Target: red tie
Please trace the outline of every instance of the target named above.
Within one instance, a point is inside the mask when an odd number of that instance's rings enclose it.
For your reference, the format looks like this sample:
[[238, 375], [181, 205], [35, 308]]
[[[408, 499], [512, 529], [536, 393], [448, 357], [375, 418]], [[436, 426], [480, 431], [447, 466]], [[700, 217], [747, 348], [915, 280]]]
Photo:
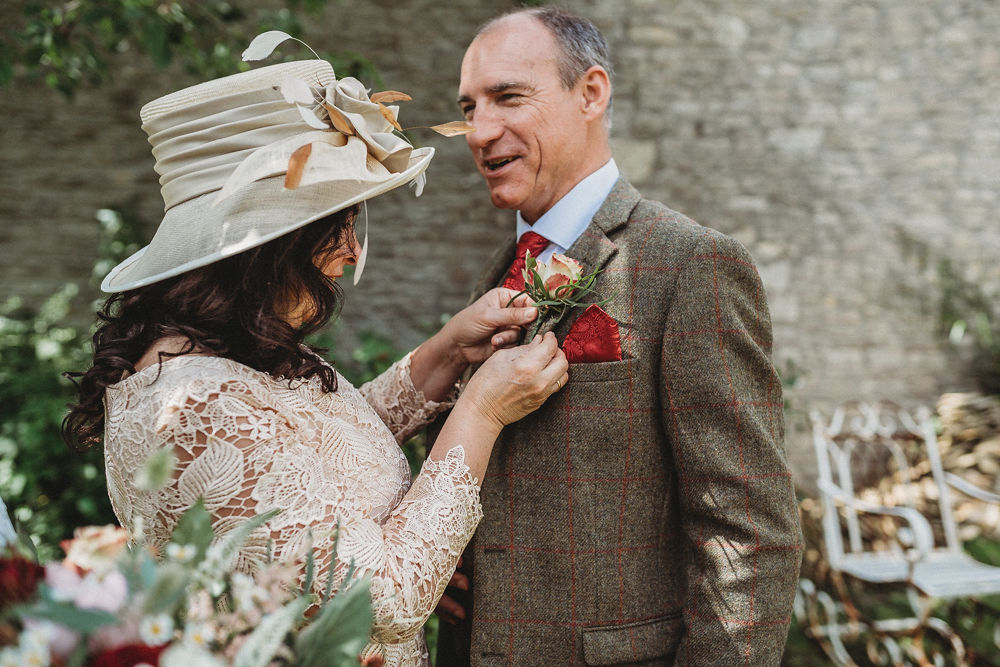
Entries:
[[504, 283], [504, 287], [520, 291], [525, 287], [523, 272], [526, 263], [525, 258], [526, 252], [530, 251], [532, 256], [536, 258], [549, 245], [550, 241], [538, 233], [528, 230], [518, 240], [515, 252], [515, 257]]

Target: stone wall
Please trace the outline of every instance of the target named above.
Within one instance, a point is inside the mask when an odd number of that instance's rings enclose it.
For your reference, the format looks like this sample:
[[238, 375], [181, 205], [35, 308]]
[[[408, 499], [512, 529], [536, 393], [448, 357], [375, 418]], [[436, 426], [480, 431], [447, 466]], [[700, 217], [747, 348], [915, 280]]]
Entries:
[[[995, 108], [1000, 95], [1000, 10], [993, 0], [752, 0], [617, 0], [574, 0], [568, 6], [595, 19], [611, 43], [617, 70], [613, 135], [616, 158], [626, 175], [648, 196], [742, 240], [758, 261], [769, 297], [775, 332], [774, 359], [789, 383], [789, 452], [800, 478], [809, 478], [813, 455], [806, 435], [805, 411], [849, 398], [891, 397], [903, 403], [933, 402], [942, 391], [967, 388], [968, 382], [939, 330], [940, 262], [952, 260], [963, 280], [994, 295], [1000, 293], [1000, 117]], [[115, 83], [80, 95], [75, 104], [26, 83], [0, 92], [0, 276], [6, 291], [37, 300], [67, 280], [86, 280], [96, 245], [95, 208], [133, 200], [141, 216], [158, 221], [158, 195], [147, 145], [135, 119], [142, 102], [188, 82], [175, 74], [150, 71], [126, 57], [118, 63]], [[340, 335], [346, 346], [364, 329], [385, 333], [410, 347], [441, 317], [460, 308], [484, 260], [511, 227], [511, 216], [493, 210], [463, 141], [429, 134], [415, 137], [439, 150], [420, 201], [403, 189], [370, 204], [370, 266], [359, 288], [350, 287]], [[454, 101], [461, 55], [477, 24], [509, 7], [509, 3], [478, 0], [389, 2], [332, 3], [306, 40], [324, 49], [361, 51], [371, 58], [388, 87], [413, 93], [402, 112], [406, 125], [427, 125], [457, 117]]]

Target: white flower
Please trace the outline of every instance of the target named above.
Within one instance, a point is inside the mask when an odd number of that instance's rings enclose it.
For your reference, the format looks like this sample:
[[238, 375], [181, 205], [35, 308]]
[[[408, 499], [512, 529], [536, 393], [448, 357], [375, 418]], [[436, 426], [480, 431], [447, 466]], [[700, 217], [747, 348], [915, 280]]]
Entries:
[[236, 601], [238, 610], [246, 612], [253, 611], [258, 605], [266, 600], [267, 596], [266, 591], [259, 587], [253, 578], [243, 573], [237, 572], [232, 575], [232, 583], [233, 595]]
[[82, 609], [100, 609], [112, 613], [118, 611], [125, 603], [128, 597], [128, 582], [122, 573], [117, 571], [111, 571], [104, 574], [90, 572], [84, 577], [76, 591], [73, 601], [76, 606]]
[[21, 667], [22, 661], [21, 653], [16, 647], [6, 647], [0, 650], [0, 667]]
[[49, 667], [51, 660], [47, 647], [42, 647], [29, 645], [22, 648], [20, 655], [20, 664], [24, 667]]
[[19, 638], [19, 644], [23, 649], [30, 648], [39, 648], [43, 649], [47, 647], [52, 639], [53, 629], [49, 623], [43, 622], [41, 623], [33, 624], [22, 632]]
[[75, 568], [61, 563], [48, 563], [45, 567], [45, 580], [50, 589], [51, 597], [58, 602], [72, 602], [81, 586], [82, 578]]
[[201, 647], [205, 647], [215, 640], [216, 635], [213, 627], [207, 623], [194, 623], [187, 626], [184, 633], [184, 639], [185, 641]]
[[175, 543], [169, 543], [166, 548], [167, 556], [171, 559], [181, 563], [185, 563], [189, 562], [195, 557], [197, 550], [195, 545], [189, 544], [180, 545]]
[[144, 618], [140, 624], [139, 630], [141, 639], [148, 645], [153, 646], [161, 645], [166, 643], [171, 639], [174, 629], [174, 625], [172, 620], [167, 614], [161, 614]]

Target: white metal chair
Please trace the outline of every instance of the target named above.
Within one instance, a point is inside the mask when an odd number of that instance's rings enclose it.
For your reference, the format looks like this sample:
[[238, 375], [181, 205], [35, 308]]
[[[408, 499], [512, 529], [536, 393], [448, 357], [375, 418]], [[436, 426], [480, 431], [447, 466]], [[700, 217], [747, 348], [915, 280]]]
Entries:
[[[854, 665], [843, 639], [866, 637], [869, 656], [874, 662], [930, 664], [944, 660], [942, 655], [929, 657], [922, 642], [927, 631], [941, 635], [952, 649], [955, 663], [964, 664], [965, 648], [960, 638], [945, 621], [930, 615], [935, 601], [1000, 594], [1000, 568], [978, 562], [963, 551], [952, 509], [952, 489], [982, 501], [1000, 503], [1000, 496], [972, 486], [956, 475], [944, 472], [930, 411], [922, 407], [912, 414], [893, 404], [850, 403], [837, 408], [828, 422], [817, 412], [812, 412], [813, 438], [818, 467], [818, 486], [823, 507], [823, 530], [825, 554], [843, 600], [836, 602], [806, 579], [801, 582], [796, 608], [797, 616], [837, 664]], [[900, 584], [905, 586], [913, 616], [879, 620], [863, 619], [847, 593], [842, 574], [866, 584]], [[925, 480], [928, 467], [936, 497], [938, 531], [919, 509], [917, 479]], [[896, 529], [878, 533], [883, 524], [870, 518], [891, 517]], [[871, 482], [881, 480], [880, 494]], [[916, 640], [902, 643], [897, 640], [904, 636]]]

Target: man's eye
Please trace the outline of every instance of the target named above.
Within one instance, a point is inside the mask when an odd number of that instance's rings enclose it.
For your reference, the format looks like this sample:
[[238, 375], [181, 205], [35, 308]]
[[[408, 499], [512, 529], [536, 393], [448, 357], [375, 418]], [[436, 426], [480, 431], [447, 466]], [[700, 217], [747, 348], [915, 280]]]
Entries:
[[466, 105], [461, 107], [461, 111], [467, 119], [473, 111], [475, 106], [470, 105]]

